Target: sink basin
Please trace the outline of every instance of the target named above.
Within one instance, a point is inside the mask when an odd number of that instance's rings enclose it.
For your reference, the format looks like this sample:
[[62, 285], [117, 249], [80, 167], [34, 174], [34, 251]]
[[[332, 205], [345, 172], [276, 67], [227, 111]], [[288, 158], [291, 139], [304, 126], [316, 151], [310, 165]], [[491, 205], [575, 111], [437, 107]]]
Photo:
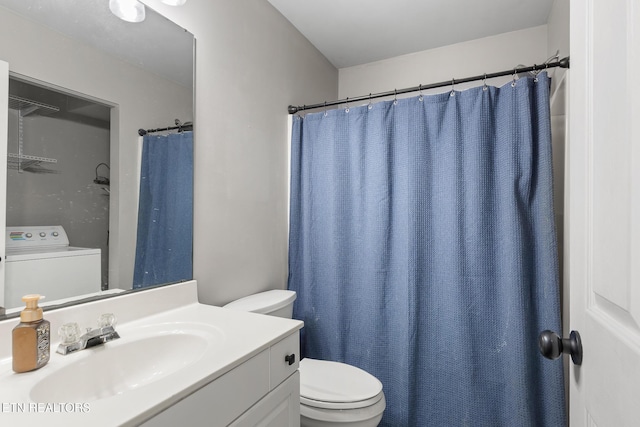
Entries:
[[213, 326], [201, 324], [167, 323], [158, 325], [148, 326], [119, 331], [121, 338], [103, 345], [84, 350], [66, 356], [54, 355], [61, 359], [60, 367], [44, 377], [31, 388], [30, 397], [34, 402], [89, 402], [122, 394], [132, 390], [147, 386], [172, 375], [179, 374], [181, 370], [202, 358], [208, 348], [224, 340], [224, 334]]

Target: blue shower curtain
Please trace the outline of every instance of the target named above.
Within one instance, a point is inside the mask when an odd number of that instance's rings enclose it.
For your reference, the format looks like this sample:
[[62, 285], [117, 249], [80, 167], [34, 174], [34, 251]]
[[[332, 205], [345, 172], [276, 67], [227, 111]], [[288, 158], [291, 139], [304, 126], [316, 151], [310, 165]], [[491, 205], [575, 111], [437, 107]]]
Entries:
[[137, 237], [133, 287], [137, 288], [192, 279], [193, 189], [193, 140], [192, 131], [166, 135], [145, 135], [143, 141]]
[[344, 362], [365, 369], [382, 381], [387, 402], [382, 426], [510, 426], [559, 426], [565, 423], [562, 362], [546, 360], [538, 353], [537, 336], [543, 329], [561, 330], [560, 317], [557, 251], [552, 200], [552, 173], [548, 75], [541, 73], [536, 80], [524, 77], [502, 87], [477, 87], [465, 91], [383, 102], [368, 106], [310, 114], [293, 120], [292, 140], [289, 287], [298, 293], [293, 317], [303, 320], [302, 356]]

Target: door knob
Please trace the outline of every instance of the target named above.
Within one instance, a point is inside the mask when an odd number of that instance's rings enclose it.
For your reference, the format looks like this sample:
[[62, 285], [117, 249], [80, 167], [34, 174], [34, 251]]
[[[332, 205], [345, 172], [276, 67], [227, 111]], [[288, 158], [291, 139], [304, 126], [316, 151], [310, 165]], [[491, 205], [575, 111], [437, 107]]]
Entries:
[[582, 361], [583, 352], [580, 335], [577, 331], [571, 331], [569, 339], [563, 339], [554, 332], [549, 330], [545, 330], [539, 334], [539, 348], [542, 355], [549, 359], [556, 360], [562, 353], [570, 354], [572, 360], [575, 365], [581, 365]]

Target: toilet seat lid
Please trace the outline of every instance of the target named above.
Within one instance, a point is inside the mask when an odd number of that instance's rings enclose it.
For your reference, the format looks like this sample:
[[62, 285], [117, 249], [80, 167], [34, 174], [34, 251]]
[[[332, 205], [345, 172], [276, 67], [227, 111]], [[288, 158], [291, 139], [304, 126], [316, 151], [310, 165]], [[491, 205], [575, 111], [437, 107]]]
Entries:
[[[329, 404], [344, 404], [369, 401], [367, 405], [371, 404], [380, 399], [380, 395], [383, 387], [381, 382], [374, 376], [359, 368], [344, 363], [304, 358], [299, 362], [300, 382], [300, 395], [302, 399]], [[351, 407], [361, 407], [356, 404]]]

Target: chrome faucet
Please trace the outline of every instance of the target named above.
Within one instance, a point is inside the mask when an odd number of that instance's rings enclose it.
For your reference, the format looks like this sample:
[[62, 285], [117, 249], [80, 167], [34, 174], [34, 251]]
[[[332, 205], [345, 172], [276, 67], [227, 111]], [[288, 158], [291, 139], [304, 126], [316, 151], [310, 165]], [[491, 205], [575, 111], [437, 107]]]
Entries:
[[115, 330], [115, 326], [116, 320], [113, 314], [108, 313], [100, 316], [98, 321], [99, 327], [95, 329], [87, 328], [86, 334], [80, 335], [80, 329], [77, 323], [68, 323], [61, 326], [59, 330], [59, 335], [62, 341], [58, 346], [57, 353], [64, 355], [103, 344], [110, 341], [120, 338], [119, 334]]

